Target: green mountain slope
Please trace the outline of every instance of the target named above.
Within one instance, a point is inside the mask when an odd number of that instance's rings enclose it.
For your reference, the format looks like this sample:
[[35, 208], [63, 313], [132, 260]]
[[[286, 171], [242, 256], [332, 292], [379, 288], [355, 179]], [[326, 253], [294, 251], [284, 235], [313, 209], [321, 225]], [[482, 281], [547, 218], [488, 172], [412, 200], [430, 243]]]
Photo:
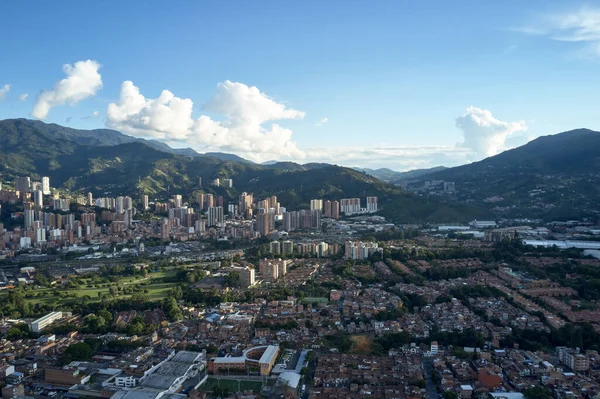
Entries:
[[442, 180], [455, 182], [458, 199], [492, 207], [504, 215], [511, 217], [539, 217], [550, 220], [578, 219], [585, 217], [598, 217], [598, 204], [600, 200], [600, 132], [584, 129], [580, 129], [538, 138], [521, 147], [516, 148], [478, 162], [425, 175], [422, 180]]
[[[174, 194], [186, 194], [192, 199], [191, 193], [200, 189], [197, 178], [202, 177], [205, 191], [224, 196], [227, 201], [235, 201], [242, 191], [253, 192], [258, 199], [277, 194], [282, 204], [290, 209], [306, 207], [311, 199], [318, 198], [335, 200], [347, 197], [379, 196], [386, 217], [402, 222], [431, 221], [449, 222], [470, 220], [483, 212], [480, 208], [451, 203], [431, 202], [425, 207], [422, 199], [383, 182], [365, 173], [342, 167], [325, 164], [300, 165], [292, 162], [280, 162], [270, 165], [260, 165], [233, 158], [224, 161], [222, 156], [184, 156], [162, 149], [165, 144], [155, 145], [148, 141], [135, 139], [110, 130], [83, 131], [23, 119], [0, 121], [0, 173], [3, 181], [22, 175], [29, 175], [36, 179], [49, 175], [53, 186], [83, 193], [92, 192], [94, 196], [132, 195], [135, 199], [146, 193], [154, 199], [163, 200]], [[235, 188], [207, 187], [205, 183], [214, 178], [233, 178]]]

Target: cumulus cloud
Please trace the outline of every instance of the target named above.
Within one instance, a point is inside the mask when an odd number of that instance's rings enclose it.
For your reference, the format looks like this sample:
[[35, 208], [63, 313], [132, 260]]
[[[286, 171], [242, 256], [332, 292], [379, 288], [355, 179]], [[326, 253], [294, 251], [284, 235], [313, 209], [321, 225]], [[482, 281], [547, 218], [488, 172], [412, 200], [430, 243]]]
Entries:
[[94, 111], [93, 113], [93, 117], [98, 117], [99, 116], [99, 112], [98, 111]]
[[78, 61], [74, 65], [66, 64], [63, 67], [63, 71], [67, 76], [55, 84], [53, 89], [43, 91], [36, 99], [32, 112], [32, 116], [39, 119], [45, 119], [52, 107], [67, 103], [74, 105], [82, 100], [95, 95], [98, 90], [102, 88], [102, 80], [99, 72], [100, 64], [92, 59], [85, 61]]
[[556, 41], [583, 43], [585, 52], [600, 57], [600, 8], [588, 6], [582, 7], [565, 12], [545, 14], [538, 17], [528, 25], [515, 30], [523, 33], [533, 35], [544, 36]]
[[460, 146], [469, 149], [473, 157], [479, 159], [486, 157], [495, 155], [507, 149], [506, 144], [507, 138], [516, 133], [526, 131], [527, 127], [524, 121], [514, 122], [507, 122], [501, 121], [493, 117], [490, 111], [471, 106], [467, 108], [466, 113], [456, 119], [456, 126], [462, 131], [464, 140]]
[[10, 90], [11, 86], [10, 84], [6, 84], [1, 87], [0, 88], [0, 99], [4, 98], [7, 95]]
[[19, 100], [22, 101], [26, 101], [28, 97], [28, 93], [24, 93], [20, 95], [19, 96]]
[[203, 115], [196, 119], [192, 119], [193, 105], [192, 100], [177, 97], [168, 90], [163, 90], [157, 99], [146, 98], [131, 81], [124, 81], [121, 87], [119, 102], [109, 104], [107, 111], [107, 126], [136, 136], [153, 138], [168, 141], [181, 141], [200, 150], [217, 150], [234, 152], [258, 161], [275, 157], [301, 159], [304, 155], [292, 140], [292, 131], [274, 123], [268, 124], [267, 122], [289, 119], [302, 119], [305, 114], [275, 101], [255, 87], [236, 82], [226, 81], [218, 84], [216, 92], [203, 108], [221, 116], [225, 119], [218, 121]]
[[326, 117], [320, 120], [320, 121], [316, 123], [316, 126], [320, 126], [328, 122], [328, 118]]

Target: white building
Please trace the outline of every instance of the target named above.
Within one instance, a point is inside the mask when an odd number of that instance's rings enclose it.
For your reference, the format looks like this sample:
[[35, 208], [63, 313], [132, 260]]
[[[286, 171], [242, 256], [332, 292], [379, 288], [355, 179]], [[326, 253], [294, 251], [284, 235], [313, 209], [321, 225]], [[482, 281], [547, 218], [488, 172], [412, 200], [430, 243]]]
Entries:
[[372, 213], [377, 212], [378, 208], [378, 198], [376, 197], [367, 197], [367, 211], [368, 213]]
[[52, 312], [36, 320], [31, 323], [31, 331], [35, 333], [39, 333], [45, 328], [49, 326], [56, 321], [61, 319], [63, 316], [63, 312]]
[[360, 198], [352, 198], [348, 199], [341, 199], [340, 204], [340, 209], [345, 215], [349, 215], [356, 214], [361, 212], [360, 202]]
[[50, 187], [50, 182], [49, 177], [42, 177], [42, 191], [44, 195], [49, 195], [51, 194]]

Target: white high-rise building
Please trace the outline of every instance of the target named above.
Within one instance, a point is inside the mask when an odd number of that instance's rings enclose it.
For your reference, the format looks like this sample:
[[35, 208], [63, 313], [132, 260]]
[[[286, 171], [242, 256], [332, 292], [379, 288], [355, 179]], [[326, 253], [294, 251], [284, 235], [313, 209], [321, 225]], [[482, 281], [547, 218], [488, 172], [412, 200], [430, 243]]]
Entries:
[[42, 191], [44, 195], [49, 195], [51, 194], [50, 187], [50, 181], [49, 177], [42, 177]]
[[89, 206], [94, 206], [93, 196], [91, 192], [90, 193], [89, 191], [88, 196], [87, 202]]
[[372, 213], [377, 212], [378, 208], [378, 204], [377, 202], [378, 198], [376, 197], [367, 197], [367, 211], [368, 213]]
[[148, 210], [149, 208], [149, 199], [148, 195], [143, 195], [143, 210]]
[[340, 204], [340, 210], [346, 215], [350, 215], [354, 214], [359, 213], [361, 212], [360, 203], [360, 198], [350, 198], [348, 199], [341, 199]]

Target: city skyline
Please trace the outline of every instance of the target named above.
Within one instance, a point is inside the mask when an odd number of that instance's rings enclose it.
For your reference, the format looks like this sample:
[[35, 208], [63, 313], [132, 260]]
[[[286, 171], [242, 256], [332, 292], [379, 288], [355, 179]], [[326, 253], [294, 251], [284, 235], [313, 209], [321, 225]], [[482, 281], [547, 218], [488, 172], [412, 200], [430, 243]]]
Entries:
[[[175, 147], [191, 147], [200, 152], [217, 151], [237, 154], [254, 161], [329, 162], [345, 166], [386, 167], [399, 171], [443, 165], [453, 166], [479, 160], [537, 137], [581, 127], [597, 128], [598, 123], [592, 98], [600, 22], [600, 10], [594, 5], [508, 1], [501, 4], [471, 4], [450, 8], [444, 3], [410, 4], [382, 1], [369, 4], [331, 2], [327, 4], [258, 2], [252, 6], [239, 2], [232, 7], [210, 2], [182, 3], [166, 8], [153, 2], [141, 20], [133, 18], [139, 10], [133, 5], [120, 5], [118, 17], [109, 10], [91, 6], [86, 10], [64, 5], [41, 6], [45, 12], [29, 16], [28, 30], [7, 43], [3, 56], [14, 61], [0, 64], [0, 118], [32, 117], [77, 128], [112, 128], [134, 136], [161, 140]], [[7, 37], [24, 24], [26, 2], [2, 5], [7, 20], [0, 30]], [[180, 22], [161, 35], [146, 27], [176, 18]], [[219, 17], [227, 12], [237, 22], [223, 30]], [[71, 21], [67, 28], [48, 23], [64, 15]], [[432, 7], [444, 12], [430, 14]], [[565, 104], [564, 97], [577, 99]]]

